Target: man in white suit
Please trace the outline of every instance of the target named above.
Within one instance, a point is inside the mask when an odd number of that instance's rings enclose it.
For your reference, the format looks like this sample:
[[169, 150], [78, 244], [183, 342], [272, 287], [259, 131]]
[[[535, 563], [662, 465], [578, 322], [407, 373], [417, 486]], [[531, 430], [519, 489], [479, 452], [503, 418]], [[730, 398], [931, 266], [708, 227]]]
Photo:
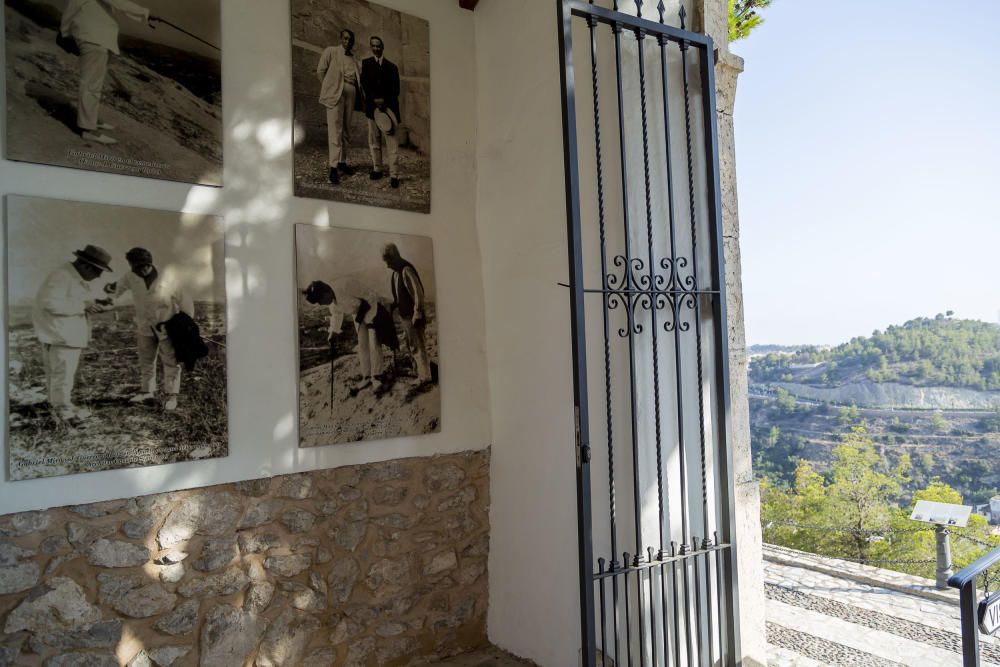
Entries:
[[110, 255], [100, 247], [88, 245], [84, 249], [75, 251], [76, 260], [58, 268], [48, 275], [35, 297], [32, 315], [34, 330], [42, 347], [48, 399], [54, 417], [70, 423], [91, 417], [91, 411], [75, 406], [72, 401], [72, 393], [82, 351], [89, 345], [91, 332], [88, 315], [106, 310], [105, 302], [97, 297], [90, 284], [104, 272], [110, 271]]
[[358, 106], [360, 71], [352, 50], [355, 42], [354, 33], [350, 30], [345, 29], [341, 31], [341, 45], [326, 47], [317, 66], [317, 75], [321, 83], [319, 101], [326, 109], [328, 132], [329, 162], [329, 181], [333, 184], [339, 184], [339, 172], [348, 175], [354, 174], [354, 169], [347, 164], [345, 147], [350, 121], [350, 116]]
[[147, 22], [151, 19], [149, 10], [128, 0], [70, 0], [61, 18], [60, 33], [62, 37], [70, 37], [75, 41], [79, 51], [80, 76], [77, 105], [77, 126], [85, 140], [107, 145], [114, 144], [118, 141], [103, 132], [114, 130], [113, 126], [99, 120], [102, 91], [108, 63], [109, 52], [119, 55], [118, 36], [119, 30], [116, 13], [138, 22]]
[[177, 410], [181, 381], [181, 368], [177, 361], [174, 348], [162, 325], [176, 314], [182, 312], [193, 318], [195, 314], [193, 299], [175, 281], [161, 274], [154, 265], [152, 255], [146, 248], [136, 247], [129, 250], [125, 256], [131, 270], [115, 282], [106, 286], [105, 291], [117, 299], [130, 292], [133, 299], [137, 341], [136, 345], [140, 374], [140, 391], [129, 400], [134, 403], [146, 403], [156, 399], [157, 381], [157, 361], [163, 367], [163, 408], [167, 411]]

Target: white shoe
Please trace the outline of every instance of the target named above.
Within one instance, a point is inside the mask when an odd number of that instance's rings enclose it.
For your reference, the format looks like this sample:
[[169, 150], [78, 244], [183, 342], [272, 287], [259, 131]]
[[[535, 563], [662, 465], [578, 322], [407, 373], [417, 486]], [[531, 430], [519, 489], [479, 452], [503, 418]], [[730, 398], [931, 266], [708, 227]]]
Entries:
[[170, 396], [166, 401], [163, 406], [165, 411], [173, 411], [177, 409], [178, 405], [178, 400], [176, 396]]
[[130, 403], [139, 404], [146, 403], [151, 401], [155, 399], [155, 396], [151, 393], [140, 393], [130, 398], [129, 401]]
[[108, 131], [113, 131], [117, 128], [113, 125], [108, 123], [102, 122], [97, 122], [97, 130]]
[[101, 133], [94, 131], [83, 131], [81, 135], [85, 141], [90, 141], [106, 145], [113, 145], [118, 143], [118, 140]]
[[56, 418], [61, 421], [74, 426], [81, 421], [89, 419], [92, 415], [91, 410], [70, 405], [64, 406], [58, 409], [55, 414]]

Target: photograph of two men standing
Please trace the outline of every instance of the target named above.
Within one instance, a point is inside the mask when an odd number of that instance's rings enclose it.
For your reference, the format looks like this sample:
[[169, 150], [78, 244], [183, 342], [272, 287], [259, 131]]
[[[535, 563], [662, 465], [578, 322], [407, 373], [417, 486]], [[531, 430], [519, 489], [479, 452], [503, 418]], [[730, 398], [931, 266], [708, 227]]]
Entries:
[[430, 89], [429, 24], [425, 20], [361, 0], [338, 0], [331, 2], [292, 0], [292, 38], [294, 115], [294, 161], [295, 195], [429, 213], [430, 209]]

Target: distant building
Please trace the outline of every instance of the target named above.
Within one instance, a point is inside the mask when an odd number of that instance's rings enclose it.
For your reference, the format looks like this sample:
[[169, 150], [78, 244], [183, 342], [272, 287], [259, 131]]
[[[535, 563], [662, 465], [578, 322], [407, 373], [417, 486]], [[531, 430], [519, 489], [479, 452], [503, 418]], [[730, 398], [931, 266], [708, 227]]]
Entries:
[[990, 517], [990, 523], [996, 525], [1000, 525], [1000, 495], [992, 497], [989, 503]]

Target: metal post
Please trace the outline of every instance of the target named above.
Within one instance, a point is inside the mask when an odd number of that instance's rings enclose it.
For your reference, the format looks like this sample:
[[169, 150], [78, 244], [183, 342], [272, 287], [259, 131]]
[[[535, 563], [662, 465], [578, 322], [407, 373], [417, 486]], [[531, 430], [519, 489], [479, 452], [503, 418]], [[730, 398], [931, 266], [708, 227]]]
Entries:
[[571, 317], [575, 415], [575, 433], [578, 528], [580, 616], [581, 622], [581, 656], [583, 666], [590, 667], [596, 664], [595, 597], [593, 583], [593, 548], [591, 494], [589, 423], [584, 308], [583, 273], [576, 118], [575, 83], [572, 75], [573, 57], [571, 12], [566, 0], [557, 0], [557, 15], [561, 29], [559, 33], [560, 55], [560, 78], [563, 89], [562, 104], [568, 250], [571, 286], [570, 313]]
[[950, 538], [950, 533], [947, 527], [942, 525], [936, 525], [936, 588], [940, 590], [946, 590], [948, 587], [948, 580], [953, 574], [951, 555]]
[[980, 659], [979, 652], [980, 646], [977, 613], [977, 578], [993, 566], [1000, 562], [1000, 549], [996, 549], [980, 558], [951, 577], [948, 583], [949, 587], [960, 589], [961, 628], [962, 632], [963, 660], [963, 667], [980, 667]]

